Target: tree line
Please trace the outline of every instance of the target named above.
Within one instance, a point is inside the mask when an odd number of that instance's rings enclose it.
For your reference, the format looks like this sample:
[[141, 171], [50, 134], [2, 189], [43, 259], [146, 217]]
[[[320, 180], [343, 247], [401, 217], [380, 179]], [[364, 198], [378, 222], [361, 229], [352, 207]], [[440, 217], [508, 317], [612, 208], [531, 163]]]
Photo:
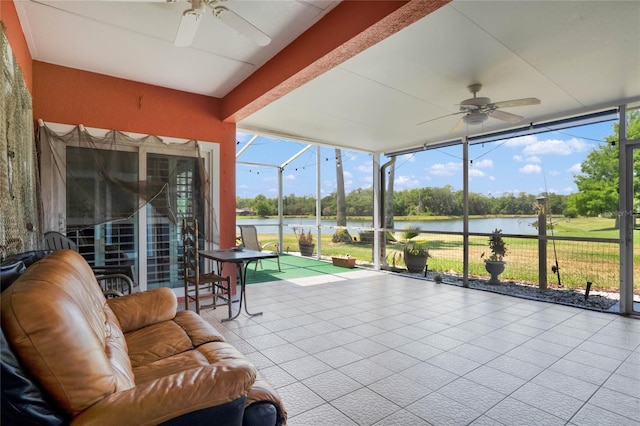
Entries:
[[[463, 212], [463, 192], [448, 185], [444, 187], [428, 187], [393, 191], [393, 216], [461, 216]], [[497, 197], [474, 193], [469, 193], [469, 215], [536, 215], [537, 195], [522, 192], [516, 195], [509, 193]], [[345, 195], [347, 217], [373, 216], [373, 189], [358, 188]], [[316, 201], [313, 196], [298, 196], [291, 194], [283, 197], [283, 214], [289, 216], [315, 215]], [[277, 198], [268, 198], [262, 194], [252, 198], [236, 198], [236, 208], [251, 208], [258, 216], [273, 216], [278, 214]], [[567, 196], [550, 193], [546, 194], [549, 210], [553, 214], [563, 214], [567, 204]], [[337, 216], [337, 190], [321, 199], [321, 216]]]

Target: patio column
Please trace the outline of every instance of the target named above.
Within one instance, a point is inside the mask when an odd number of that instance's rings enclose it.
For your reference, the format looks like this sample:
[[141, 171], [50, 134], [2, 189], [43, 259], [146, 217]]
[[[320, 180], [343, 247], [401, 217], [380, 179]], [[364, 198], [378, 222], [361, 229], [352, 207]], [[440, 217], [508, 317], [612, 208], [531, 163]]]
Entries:
[[468, 288], [469, 264], [469, 219], [468, 196], [469, 191], [468, 172], [469, 164], [468, 141], [468, 137], [465, 137], [462, 144], [463, 146], [463, 286]]
[[633, 147], [637, 149], [640, 145], [638, 140], [632, 141], [627, 140], [627, 106], [622, 104], [619, 108], [619, 132], [618, 136], [619, 144], [619, 206], [618, 217], [620, 226], [619, 233], [620, 242], [619, 246], [620, 278], [620, 313], [628, 315], [634, 313], [633, 292], [633, 229], [634, 225], [633, 206]]
[[318, 144], [316, 147], [316, 225], [317, 245], [316, 258], [319, 259], [321, 258], [321, 213], [322, 215], [321, 206], [321, 153], [321, 149]]
[[380, 228], [382, 227], [380, 210], [381, 208], [381, 203], [380, 203], [382, 191], [384, 190], [381, 186], [380, 152], [372, 154], [373, 190], [373, 213], [374, 231], [373, 254], [373, 264], [374, 270], [380, 270], [380, 259], [381, 247]]
[[278, 167], [278, 235], [279, 253], [281, 254], [283, 251], [283, 189], [283, 179], [284, 167]]

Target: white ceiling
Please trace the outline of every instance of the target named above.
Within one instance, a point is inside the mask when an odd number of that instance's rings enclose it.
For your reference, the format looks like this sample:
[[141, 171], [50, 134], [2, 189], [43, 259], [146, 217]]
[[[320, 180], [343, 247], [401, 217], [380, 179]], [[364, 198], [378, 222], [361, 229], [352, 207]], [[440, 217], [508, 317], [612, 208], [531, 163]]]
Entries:
[[220, 1], [273, 39], [268, 46], [261, 47], [214, 17], [212, 13], [205, 13], [200, 23], [193, 43], [188, 47], [175, 47], [174, 40], [184, 11], [191, 8], [189, 2], [181, 0], [170, 4], [164, 0], [15, 0], [17, 9], [32, 57], [36, 60], [183, 91], [222, 98], [235, 87], [338, 4], [340, 0], [253, 0]]
[[[238, 122], [239, 130], [283, 136], [370, 152], [391, 152], [438, 142], [594, 112], [609, 107], [640, 101], [640, 1], [454, 1]], [[232, 0], [225, 4], [274, 39], [268, 47], [259, 47], [207, 14], [190, 48], [177, 48], [172, 44], [182, 11], [190, 6], [185, 1], [172, 4], [142, 2], [74, 1], [15, 1], [33, 59], [220, 98], [227, 93], [340, 2], [331, 0], [266, 0], [258, 1]], [[473, 82], [484, 84], [480, 95], [499, 101], [537, 96], [542, 104], [504, 109], [524, 117], [523, 123], [513, 125], [491, 118], [481, 126], [461, 126], [459, 133], [449, 133], [461, 115], [446, 116], [458, 111], [457, 103], [471, 96], [466, 87]], [[421, 125], [416, 123], [447, 116]]]

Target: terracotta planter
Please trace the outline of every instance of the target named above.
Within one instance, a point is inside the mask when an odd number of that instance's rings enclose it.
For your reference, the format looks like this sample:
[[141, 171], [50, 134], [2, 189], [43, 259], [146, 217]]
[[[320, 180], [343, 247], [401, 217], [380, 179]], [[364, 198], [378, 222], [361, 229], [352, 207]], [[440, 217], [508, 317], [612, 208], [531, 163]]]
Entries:
[[332, 257], [332, 261], [333, 265], [348, 268], [355, 268], [356, 258], [352, 257]]
[[500, 284], [500, 281], [498, 277], [505, 269], [505, 261], [485, 261], [485, 268], [491, 275], [491, 277], [487, 283], [488, 284]]

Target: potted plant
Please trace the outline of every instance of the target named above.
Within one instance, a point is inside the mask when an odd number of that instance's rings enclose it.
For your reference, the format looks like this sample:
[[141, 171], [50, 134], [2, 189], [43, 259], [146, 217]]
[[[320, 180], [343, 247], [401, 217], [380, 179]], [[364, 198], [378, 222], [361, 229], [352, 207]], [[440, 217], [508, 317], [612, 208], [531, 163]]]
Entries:
[[404, 261], [408, 271], [412, 273], [421, 273], [426, 270], [428, 257], [430, 257], [426, 242], [424, 241], [409, 241], [404, 244], [403, 251]]
[[395, 268], [396, 259], [403, 258], [407, 270], [412, 273], [421, 273], [426, 270], [428, 256], [430, 257], [426, 241], [418, 239], [420, 234], [420, 228], [416, 227], [408, 226], [402, 233], [399, 241], [401, 245], [401, 250], [397, 250], [393, 251], [389, 254], [393, 260], [393, 265]]
[[313, 237], [310, 230], [305, 233], [304, 228], [302, 228], [299, 235], [294, 227], [294, 232], [298, 241], [299, 247], [300, 252], [302, 256], [312, 256], [314, 249], [315, 245], [313, 242]]
[[[491, 275], [491, 277], [487, 284], [500, 284], [498, 276], [505, 270], [505, 263], [503, 259], [507, 254], [506, 243], [503, 238], [501, 229], [495, 229], [489, 238], [489, 247], [491, 254], [484, 260], [485, 264], [485, 268]], [[480, 256], [484, 258], [484, 253]]]

